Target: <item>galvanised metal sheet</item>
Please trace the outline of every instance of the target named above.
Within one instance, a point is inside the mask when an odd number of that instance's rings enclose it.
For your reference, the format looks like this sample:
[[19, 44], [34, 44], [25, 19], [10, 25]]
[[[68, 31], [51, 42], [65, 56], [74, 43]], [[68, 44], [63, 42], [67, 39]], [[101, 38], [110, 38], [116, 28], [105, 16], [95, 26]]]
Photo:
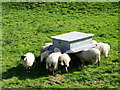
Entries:
[[53, 36], [50, 38], [55, 39], [71, 42], [72, 41], [83, 39], [89, 37], [91, 37], [95, 34], [90, 34], [78, 32], [74, 31], [75, 32], [72, 32], [60, 35], [56, 36]]

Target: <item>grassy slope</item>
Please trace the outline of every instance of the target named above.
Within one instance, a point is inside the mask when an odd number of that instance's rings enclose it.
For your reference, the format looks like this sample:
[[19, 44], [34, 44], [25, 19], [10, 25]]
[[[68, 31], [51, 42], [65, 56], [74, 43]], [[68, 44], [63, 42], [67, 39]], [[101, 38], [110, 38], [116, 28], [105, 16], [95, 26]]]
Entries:
[[[2, 61], [3, 83], [3, 87], [10, 88], [16, 88], [20, 87], [23, 88], [28, 88], [32, 87], [36, 88], [47, 87], [58, 87], [60, 88], [67, 87], [80, 88], [78, 87], [85, 88], [103, 88], [107, 87], [114, 88], [118, 86], [119, 84], [119, 75], [118, 73], [119, 69], [118, 65], [119, 61], [118, 54], [118, 20], [117, 7], [113, 8], [112, 3], [102, 3], [104, 7], [104, 4], [109, 6], [111, 6], [106, 8], [102, 7], [99, 3], [74, 3], [66, 4], [62, 5], [61, 3], [57, 3], [57, 6], [55, 5], [46, 4], [42, 3], [41, 5], [37, 4], [38, 7], [34, 6], [35, 4], [32, 6], [27, 5], [27, 9], [23, 7], [19, 7], [19, 3], [16, 10], [14, 7], [12, 7], [16, 5], [11, 6], [10, 8], [5, 6], [7, 4], [3, 4], [3, 30], [2, 34], [3, 34]], [[32, 73], [26, 73], [25, 68], [24, 68], [19, 60], [20, 59], [20, 55], [22, 55], [28, 52], [31, 52], [35, 54], [35, 56], [39, 56], [40, 51], [39, 50], [40, 47], [46, 42], [52, 42], [50, 41], [52, 40], [47, 37], [50, 36], [57, 35], [70, 32], [72, 31], [76, 31], [95, 34], [96, 35], [92, 38], [100, 42], [106, 42], [110, 44], [111, 46], [110, 54], [109, 55], [109, 59], [107, 60], [106, 61], [104, 57], [101, 57], [101, 66], [99, 67], [92, 65], [85, 66], [82, 70], [78, 68], [70, 68], [69, 73], [59, 74], [59, 70], [57, 73], [56, 71], [57, 76], [51, 76], [47, 75], [43, 68], [41, 68], [41, 64], [39, 62], [37, 63], [35, 68], [30, 72]]]

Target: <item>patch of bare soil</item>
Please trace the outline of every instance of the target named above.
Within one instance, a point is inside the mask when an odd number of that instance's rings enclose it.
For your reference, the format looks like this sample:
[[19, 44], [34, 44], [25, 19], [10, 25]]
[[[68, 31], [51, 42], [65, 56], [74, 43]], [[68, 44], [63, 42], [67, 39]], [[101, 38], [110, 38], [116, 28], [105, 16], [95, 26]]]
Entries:
[[52, 77], [50, 81], [48, 82], [45, 83], [51, 85], [64, 83], [65, 79], [65, 78], [59, 75], [55, 75], [57, 76]]

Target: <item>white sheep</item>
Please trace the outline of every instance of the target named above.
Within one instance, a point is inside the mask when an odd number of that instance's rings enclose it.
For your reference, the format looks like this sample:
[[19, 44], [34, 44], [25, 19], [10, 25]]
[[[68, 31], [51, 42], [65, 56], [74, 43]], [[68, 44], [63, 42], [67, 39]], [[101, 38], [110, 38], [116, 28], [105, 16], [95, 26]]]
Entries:
[[66, 72], [68, 72], [68, 69], [67, 69], [69, 66], [69, 64], [71, 60], [70, 56], [66, 53], [62, 54], [61, 55], [59, 58], [59, 62], [61, 66], [65, 66]]
[[42, 53], [41, 52], [40, 62], [44, 62], [42, 61], [47, 59], [46, 58], [53, 52], [51, 51], [46, 51]]
[[61, 54], [61, 50], [59, 48], [55, 48], [53, 53], [52, 53], [47, 57], [46, 62], [46, 69], [53, 73], [54, 75], [54, 70], [57, 70], [58, 68], [58, 61], [59, 57]]
[[103, 55], [107, 58], [108, 58], [108, 54], [110, 49], [110, 45], [109, 45], [106, 43], [98, 42], [100, 43], [97, 43], [95, 47], [96, 49], [100, 50], [101, 55]]
[[41, 53], [45, 51], [49, 50], [50, 46], [52, 46], [52, 43], [45, 43], [44, 46], [43, 45], [40, 49]]
[[100, 63], [100, 51], [98, 49], [94, 48], [89, 48], [91, 49], [84, 49], [83, 51], [76, 53], [76, 56], [81, 60], [82, 64], [82, 66], [86, 63], [84, 62], [88, 62], [94, 64], [98, 63], [98, 67]]
[[35, 63], [35, 58], [34, 54], [30, 53], [27, 53], [23, 56], [21, 56], [20, 62], [21, 60], [24, 66], [25, 67], [27, 68], [25, 69], [30, 69], [33, 65], [34, 61]]

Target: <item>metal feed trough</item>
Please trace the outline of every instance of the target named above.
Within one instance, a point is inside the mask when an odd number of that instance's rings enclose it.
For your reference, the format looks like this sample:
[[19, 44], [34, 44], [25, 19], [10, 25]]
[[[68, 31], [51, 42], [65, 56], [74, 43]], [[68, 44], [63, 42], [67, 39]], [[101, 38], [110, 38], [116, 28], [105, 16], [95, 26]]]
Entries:
[[83, 50], [84, 49], [91, 48], [95, 46], [92, 44], [92, 36], [95, 34], [89, 34], [73, 31], [75, 32], [72, 32], [56, 36], [49, 37], [52, 38], [53, 47], [52, 45], [49, 49], [49, 50], [53, 51], [55, 47], [56, 47], [60, 48], [63, 53], [65, 52], [68, 53], [75, 53]]

